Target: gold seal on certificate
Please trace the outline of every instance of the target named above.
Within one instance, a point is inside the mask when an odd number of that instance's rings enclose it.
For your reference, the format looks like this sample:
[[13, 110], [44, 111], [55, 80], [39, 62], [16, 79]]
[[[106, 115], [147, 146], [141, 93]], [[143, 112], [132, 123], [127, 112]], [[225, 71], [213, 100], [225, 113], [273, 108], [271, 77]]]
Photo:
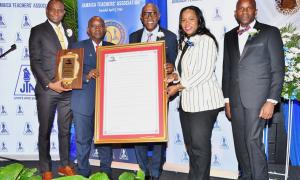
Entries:
[[81, 47], [80, 49], [76, 49], [60, 50], [57, 55], [57, 64], [56, 79], [58, 80], [62, 80], [62, 85], [64, 88], [77, 89], [83, 88], [82, 87], [82, 74], [83, 68], [82, 70], [83, 62], [83, 50]]

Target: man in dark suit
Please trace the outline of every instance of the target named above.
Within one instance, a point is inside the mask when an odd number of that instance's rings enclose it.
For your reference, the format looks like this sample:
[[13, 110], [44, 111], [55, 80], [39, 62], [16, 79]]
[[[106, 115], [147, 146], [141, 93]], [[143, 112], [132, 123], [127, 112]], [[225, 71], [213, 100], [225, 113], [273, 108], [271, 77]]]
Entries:
[[225, 105], [226, 116], [231, 120], [236, 153], [237, 159], [241, 168], [242, 174], [241, 179], [268, 180], [268, 168], [262, 140], [263, 129], [267, 120], [273, 117], [274, 107], [279, 102], [284, 76], [284, 63], [283, 44], [281, 39], [279, 30], [275, 27], [260, 23], [254, 19], [257, 13], [255, 0], [238, 0], [236, 7], [235, 16], [239, 26], [226, 33], [224, 41], [223, 83], [222, 86], [226, 104]]
[[29, 40], [30, 60], [31, 69], [36, 80], [35, 94], [37, 103], [37, 107], [39, 124], [38, 147], [40, 164], [40, 170], [44, 179], [52, 179], [51, 164], [51, 157], [49, 152], [50, 148], [50, 135], [56, 111], [57, 111], [57, 119], [59, 130], [59, 150], [61, 166], [58, 170], [60, 174], [67, 175], [72, 175], [75, 173], [71, 167], [69, 159], [70, 135], [70, 127], [72, 118], [71, 115], [70, 102], [71, 94], [70, 89], [66, 89], [61, 85], [61, 81], [55, 81], [56, 61], [56, 55], [58, 50], [67, 48], [75, 39], [71, 33], [67, 34], [66, 27], [62, 25], [61, 21], [65, 13], [63, 1], [59, 0], [51, 0], [47, 3], [46, 13], [48, 20], [32, 28], [31, 31]]
[[[129, 43], [150, 42], [160, 40], [164, 40], [166, 45], [166, 58], [167, 62], [166, 67], [167, 73], [173, 73], [174, 65], [177, 54], [177, 42], [176, 35], [170, 31], [163, 28], [159, 27], [158, 23], [160, 18], [160, 14], [157, 6], [151, 3], [148, 3], [143, 7], [140, 18], [144, 28], [132, 33], [129, 38]], [[148, 150], [149, 144], [145, 144], [136, 144], [135, 148], [137, 160], [140, 167], [145, 173], [147, 177], [145, 178], [151, 178], [147, 176], [149, 176], [153, 179], [158, 179], [160, 175], [162, 166], [163, 162], [164, 164], [164, 159], [163, 154], [165, 150], [165, 144], [161, 143], [150, 143], [153, 147], [152, 159], [152, 163], [149, 163], [147, 154]]]
[[[95, 98], [96, 83], [95, 79], [99, 76], [98, 70], [96, 68], [96, 47], [101, 46], [114, 45], [110, 43], [103, 40], [106, 33], [106, 29], [105, 24], [103, 19], [97, 16], [93, 16], [88, 22], [87, 34], [88, 34], [90, 38], [86, 40], [81, 41], [72, 45], [72, 48], [84, 48], [84, 55], [83, 78], [83, 84], [82, 89], [74, 90], [72, 92], [71, 104], [71, 108], [73, 112], [73, 117], [75, 125], [76, 135], [76, 146], [77, 154], [78, 168], [77, 172], [81, 175], [87, 177], [91, 174], [91, 170], [89, 162], [89, 158], [91, 147], [93, 141], [94, 127], [94, 120]], [[107, 173], [110, 177], [111, 173], [112, 152], [111, 145], [101, 145], [95, 147], [98, 149], [99, 155], [101, 161], [100, 168], [101, 171]]]

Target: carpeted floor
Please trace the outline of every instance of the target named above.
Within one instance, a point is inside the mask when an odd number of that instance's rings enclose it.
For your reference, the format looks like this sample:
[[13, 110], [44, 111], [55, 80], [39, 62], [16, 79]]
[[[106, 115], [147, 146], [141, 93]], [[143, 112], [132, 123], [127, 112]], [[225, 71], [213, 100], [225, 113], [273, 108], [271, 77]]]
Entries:
[[[163, 171], [162, 176], [161, 174], [160, 180], [187, 180], [187, 174], [168, 171]], [[282, 165], [276, 165], [273, 164], [269, 165], [269, 172], [274, 172], [270, 175], [270, 179], [279, 180], [284, 180], [284, 176], [274, 175], [273, 173], [284, 173], [284, 166]], [[300, 167], [290, 167], [288, 180], [300, 180]], [[22, 164], [29, 168], [38, 168], [38, 162], [36, 161], [23, 161]], [[113, 180], [118, 180], [119, 175], [124, 172], [124, 170], [118, 169], [113, 169], [113, 172], [112, 176]], [[58, 163], [59, 165], [58, 161], [54, 161], [53, 164], [53, 172], [55, 177], [60, 177], [57, 173]], [[0, 161], [0, 167], [7, 165], [12, 163], [12, 161]], [[210, 180], [228, 180], [223, 178], [211, 177]], [[96, 172], [98, 171], [98, 167], [96, 166], [92, 166], [92, 170], [94, 174]]]

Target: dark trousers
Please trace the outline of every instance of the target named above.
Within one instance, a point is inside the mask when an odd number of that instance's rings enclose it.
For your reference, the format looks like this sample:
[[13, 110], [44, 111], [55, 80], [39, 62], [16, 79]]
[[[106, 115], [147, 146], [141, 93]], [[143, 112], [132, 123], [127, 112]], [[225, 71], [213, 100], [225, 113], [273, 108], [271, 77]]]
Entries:
[[[135, 147], [136, 156], [138, 163], [140, 167], [144, 172], [146, 176], [151, 175], [149, 176], [155, 177], [159, 177], [161, 173], [162, 169], [162, 166], [165, 160], [165, 159], [163, 156], [163, 154], [165, 150], [165, 143], [143, 143], [141, 144], [136, 144]], [[151, 164], [149, 161], [148, 156], [149, 147], [151, 146], [153, 147], [152, 152]]]
[[[76, 137], [76, 154], [78, 165], [77, 173], [86, 177], [88, 177], [91, 173], [91, 168], [89, 162], [90, 153], [91, 149], [91, 146], [93, 142], [94, 128], [94, 116], [88, 116], [75, 112], [73, 112], [73, 117], [75, 125]], [[112, 148], [110, 144], [106, 145], [94, 145], [97, 150], [99, 154], [100, 160], [100, 171], [107, 173], [109, 175], [111, 175], [112, 152]]]
[[50, 137], [54, 119], [57, 110], [58, 137], [59, 145], [59, 153], [61, 166], [70, 165], [69, 153], [70, 145], [70, 130], [72, 118], [70, 106], [70, 102], [71, 92], [65, 92], [60, 94], [52, 92], [50, 92], [51, 90], [46, 91], [41, 91], [36, 94], [37, 107], [39, 126], [38, 145], [40, 166], [40, 170], [42, 173], [46, 171], [51, 171], [52, 167], [50, 152]]
[[238, 106], [231, 107], [232, 123], [232, 128], [234, 140], [236, 154], [242, 173], [242, 177], [239, 179], [252, 180], [268, 180], [268, 169], [267, 162], [264, 150], [264, 145], [262, 141], [263, 133], [263, 129], [266, 122], [258, 117], [260, 112], [261, 107], [255, 108], [245, 108], [239, 100]]
[[192, 113], [188, 112], [184, 112], [181, 108], [179, 111], [183, 135], [188, 155], [189, 155], [189, 168], [190, 168], [188, 176], [188, 180], [209, 180], [210, 175], [211, 153], [211, 140], [212, 130], [218, 114], [219, 109], [199, 112]]

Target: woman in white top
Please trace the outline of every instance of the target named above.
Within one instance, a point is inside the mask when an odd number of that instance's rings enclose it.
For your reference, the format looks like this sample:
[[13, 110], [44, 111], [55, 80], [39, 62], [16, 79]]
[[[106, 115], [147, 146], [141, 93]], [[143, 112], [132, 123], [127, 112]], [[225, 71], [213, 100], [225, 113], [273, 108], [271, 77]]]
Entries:
[[190, 163], [189, 180], [208, 180], [209, 178], [211, 157], [211, 137], [213, 126], [216, 120], [219, 111], [224, 105], [224, 99], [221, 88], [217, 81], [215, 73], [215, 65], [217, 58], [218, 45], [214, 36], [205, 26], [205, 21], [202, 12], [198, 7], [193, 6], [189, 6], [181, 9], [179, 20], [179, 50], [175, 65], [176, 65], [176, 71], [172, 75], [168, 77], [168, 82], [180, 82], [176, 84], [168, 87], [168, 95], [172, 96], [178, 92], [180, 92], [180, 106], [179, 110], [182, 129], [187, 151], [190, 158]]

